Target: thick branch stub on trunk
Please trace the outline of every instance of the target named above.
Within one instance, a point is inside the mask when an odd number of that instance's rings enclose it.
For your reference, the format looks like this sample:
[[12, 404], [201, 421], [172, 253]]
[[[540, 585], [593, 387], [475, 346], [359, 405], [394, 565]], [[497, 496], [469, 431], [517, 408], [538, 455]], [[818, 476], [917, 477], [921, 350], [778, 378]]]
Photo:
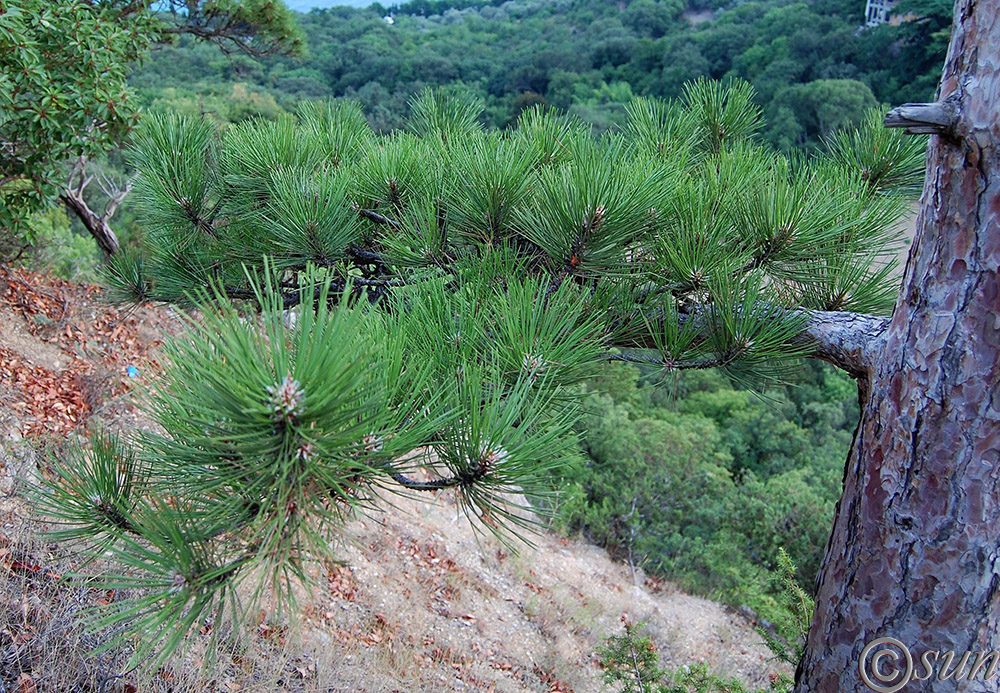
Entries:
[[[867, 379], [880, 358], [883, 334], [889, 325], [889, 318], [851, 312], [807, 310], [790, 310], [794, 316], [808, 318], [804, 328], [789, 342], [792, 346], [806, 349], [804, 356], [825, 361], [845, 371], [855, 379]], [[639, 362], [681, 369], [693, 369], [725, 366], [739, 358], [739, 354], [691, 361], [671, 361], [669, 354], [656, 357], [605, 354], [604, 359]], [[713, 328], [712, 307], [704, 307], [698, 311], [679, 315], [680, 323], [685, 329], [693, 326], [702, 338], [707, 338]], [[660, 348], [652, 338], [638, 340], [630, 339], [612, 344], [618, 348], [656, 350]]]
[[809, 321], [799, 338], [814, 348], [811, 356], [828, 362], [844, 370], [854, 378], [868, 377], [874, 365], [879, 360], [879, 347], [882, 336], [889, 323], [889, 319], [859, 313], [828, 311], [811, 311]]
[[953, 136], [959, 119], [959, 111], [957, 99], [950, 98], [944, 101], [928, 103], [908, 103], [893, 109], [885, 116], [884, 123], [885, 128], [905, 128], [906, 134], [934, 134], [946, 136]]

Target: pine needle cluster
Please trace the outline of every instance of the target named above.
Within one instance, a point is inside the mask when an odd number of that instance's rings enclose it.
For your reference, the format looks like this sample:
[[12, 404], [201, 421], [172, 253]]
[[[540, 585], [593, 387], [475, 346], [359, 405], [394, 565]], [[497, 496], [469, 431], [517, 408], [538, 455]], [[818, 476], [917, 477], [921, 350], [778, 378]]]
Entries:
[[[895, 163], [858, 168], [873, 140], [861, 134], [836, 140], [832, 154], [792, 162], [753, 139], [761, 118], [748, 85], [693, 84], [677, 104], [638, 99], [624, 131], [596, 139], [577, 121], [552, 111], [528, 110], [510, 132], [484, 131], [475, 99], [428, 91], [414, 99], [411, 131], [376, 137], [355, 103], [308, 104], [293, 120], [247, 122], [223, 132], [181, 116], [149, 116], [131, 151], [148, 239], [143, 255], [118, 255], [109, 267], [108, 280], [121, 299], [162, 301], [198, 308], [183, 338], [170, 343], [166, 370], [144, 393], [144, 407], [162, 431], [123, 440], [102, 436], [55, 468], [55, 479], [37, 496], [67, 538], [90, 541], [94, 556], [112, 555], [124, 568], [107, 586], [142, 586], [142, 596], [94, 614], [97, 624], [129, 623], [145, 649], [164, 657], [199, 619], [239, 618], [266, 593], [292, 600], [291, 583], [308, 578], [310, 562], [329, 556], [333, 536], [352, 510], [377, 504], [382, 490], [413, 492], [455, 488], [468, 515], [499, 536], [532, 525], [564, 463], [573, 457], [581, 383], [606, 359], [636, 360], [665, 370], [718, 367], [746, 381], [786, 377], [810, 348], [797, 338], [811, 310], [888, 311], [897, 239], [890, 230], [905, 211], [905, 197], [892, 191], [914, 159], [900, 147], [879, 150]], [[250, 582], [249, 603], [236, 587]]]

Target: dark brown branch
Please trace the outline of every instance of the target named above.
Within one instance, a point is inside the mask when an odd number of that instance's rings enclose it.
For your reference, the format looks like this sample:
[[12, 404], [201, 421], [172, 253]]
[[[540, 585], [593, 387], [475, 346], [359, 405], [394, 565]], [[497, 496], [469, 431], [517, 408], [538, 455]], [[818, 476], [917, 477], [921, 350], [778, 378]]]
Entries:
[[389, 260], [385, 256], [379, 253], [363, 249], [353, 245], [348, 251], [349, 257], [357, 264], [389, 265]]
[[238, 32], [228, 25], [215, 27], [204, 25], [197, 25], [189, 23], [172, 26], [160, 27], [159, 32], [166, 35], [175, 35], [188, 34], [215, 45], [227, 55], [231, 53], [233, 47], [239, 51], [253, 58], [258, 59], [281, 53], [285, 53], [288, 51], [282, 51], [275, 42], [269, 42], [259, 46], [250, 43], [239, 37]]
[[677, 361], [659, 356], [648, 356], [632, 353], [609, 353], [602, 354], [602, 358], [614, 361], [657, 366], [669, 370], [692, 370], [722, 367], [732, 363], [736, 357], [722, 357], [694, 360]]
[[[350, 277], [350, 284], [355, 295], [360, 294], [361, 290], [367, 288], [373, 289], [381, 296], [387, 289], [403, 287], [424, 280], [428, 277], [417, 277], [412, 279], [396, 278], [371, 279], [359, 277]], [[283, 305], [287, 309], [299, 305], [304, 299], [302, 289], [283, 287], [279, 289]], [[240, 300], [257, 300], [257, 295], [253, 290], [239, 287], [225, 287], [224, 292], [228, 298]], [[330, 287], [332, 294], [341, 294], [346, 292], [348, 281], [342, 278], [336, 278], [331, 281]], [[313, 298], [318, 300], [321, 290], [317, 287], [313, 289]]]
[[399, 222], [384, 216], [372, 210], [359, 208], [357, 211], [360, 216], [373, 222], [380, 225], [386, 225], [394, 229], [400, 228]]
[[955, 135], [955, 130], [960, 115], [958, 99], [953, 96], [943, 101], [928, 103], [907, 103], [893, 109], [885, 116], [884, 123], [885, 128], [905, 128], [906, 134], [936, 134], [950, 137]]
[[489, 471], [489, 465], [481, 461], [471, 469], [459, 473], [455, 476], [424, 481], [418, 481], [399, 472], [391, 472], [391, 478], [407, 489], [425, 491], [431, 491], [464, 486], [470, 486], [483, 479]]
[[264, 57], [267, 53], [259, 53], [244, 41], [237, 37], [228, 35], [225, 28], [204, 26], [187, 23], [174, 26], [161, 27], [159, 30], [161, 34], [172, 35], [188, 34], [216, 45], [226, 53], [227, 42], [230, 42], [241, 51], [253, 57]]
[[179, 202], [182, 209], [185, 213], [192, 225], [204, 233], [214, 238], [217, 236], [213, 223], [214, 219], [207, 219], [203, 218], [190, 202], [187, 198], [181, 198]]
[[425, 491], [432, 491], [456, 487], [469, 482], [461, 477], [451, 477], [426, 481], [421, 481], [415, 480], [400, 473], [393, 473], [391, 478], [407, 489]]

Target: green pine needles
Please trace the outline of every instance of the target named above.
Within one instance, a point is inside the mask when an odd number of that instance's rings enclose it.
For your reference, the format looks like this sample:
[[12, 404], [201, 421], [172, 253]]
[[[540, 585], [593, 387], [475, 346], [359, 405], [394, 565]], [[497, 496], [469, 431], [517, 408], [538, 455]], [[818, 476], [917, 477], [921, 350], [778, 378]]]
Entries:
[[464, 267], [461, 291], [450, 291], [443, 280], [383, 300], [385, 311], [362, 310], [368, 294], [356, 294], [351, 283], [337, 291], [330, 271], [310, 265], [298, 278], [295, 309], [286, 311], [280, 283], [283, 272], [267, 261], [263, 277], [248, 276], [250, 312], [239, 310], [217, 285], [189, 296], [205, 312], [166, 347], [167, 366], [142, 394], [142, 406], [162, 433], [144, 432], [127, 441], [98, 433], [89, 447], [52, 464], [54, 477], [35, 498], [57, 525], [56, 539], [88, 541], [92, 558], [111, 556], [124, 570], [99, 581], [104, 589], [137, 592], [89, 615], [93, 627], [128, 626], [104, 647], [122, 646], [137, 633], [135, 660], [159, 664], [193, 625], [209, 619], [220, 626], [258, 608], [263, 598], [277, 595], [282, 606], [294, 606], [292, 586], [309, 581], [309, 565], [332, 558], [338, 528], [356, 508], [375, 506], [381, 493], [455, 489], [469, 518], [502, 538], [539, 523], [537, 504], [551, 495], [556, 473], [573, 454], [579, 392], [571, 386], [591, 373], [602, 346], [595, 321], [584, 316], [585, 304], [570, 286], [553, 293], [545, 311], [535, 299], [545, 288], [536, 280], [512, 281], [507, 292], [497, 291], [493, 274], [516, 275], [512, 259], [499, 258], [496, 265]]
[[896, 252], [893, 227], [904, 213], [906, 198], [892, 190], [919, 162], [881, 144], [879, 157], [895, 157], [891, 177], [859, 169], [871, 136], [838, 138], [834, 155], [792, 162], [753, 140], [761, 118], [748, 85], [698, 82], [675, 105], [642, 99], [630, 107], [625, 131], [594, 140], [578, 122], [550, 111], [528, 110], [511, 132], [483, 131], [474, 99], [428, 91], [414, 100], [411, 132], [376, 137], [354, 104], [312, 104], [294, 120], [248, 122], [223, 132], [179, 116], [149, 116], [135, 138], [131, 155], [148, 241], [141, 256], [116, 255], [107, 277], [117, 295], [198, 307], [183, 336], [169, 343], [165, 371], [143, 392], [143, 406], [158, 428], [125, 441], [103, 435], [59, 465], [39, 501], [71, 540], [90, 540], [94, 556], [111, 555], [124, 569], [104, 582], [110, 588], [143, 588], [93, 615], [95, 625], [128, 626], [111, 647], [138, 633], [136, 656], [162, 660], [196, 622], [240, 617], [269, 593], [292, 601], [291, 584], [308, 579], [310, 563], [330, 556], [336, 533], [353, 510], [377, 506], [383, 493], [457, 490], [462, 507], [478, 526], [502, 536], [536, 524], [556, 478], [574, 457], [582, 382], [605, 359], [637, 361], [665, 370], [717, 367], [744, 381], [786, 377], [812, 348], [800, 335], [813, 310], [888, 311]]

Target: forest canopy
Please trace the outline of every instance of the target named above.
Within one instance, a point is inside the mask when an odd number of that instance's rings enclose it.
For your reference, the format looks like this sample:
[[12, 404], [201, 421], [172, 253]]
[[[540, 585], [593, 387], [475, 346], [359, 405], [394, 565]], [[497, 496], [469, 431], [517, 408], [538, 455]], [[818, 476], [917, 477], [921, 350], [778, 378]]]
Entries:
[[[538, 103], [567, 110], [602, 130], [625, 123], [624, 105], [635, 96], [677, 98], [684, 84], [701, 76], [722, 80], [738, 78], [751, 82], [769, 125], [762, 135], [779, 148], [813, 147], [840, 127], [857, 125], [865, 109], [879, 104], [931, 100], [950, 23], [950, 7], [923, 0], [907, 0], [896, 9], [920, 20], [862, 30], [864, 1], [816, 2], [773, 0], [733, 3], [686, 3], [679, 0], [634, 0], [625, 4], [586, 0], [525, 0], [498, 2], [423, 0], [391, 6], [376, 5], [363, 9], [337, 7], [298, 16], [310, 49], [304, 60], [275, 59], [257, 65], [239, 57], [230, 61], [192, 44], [160, 50], [132, 80], [148, 103], [180, 104], [198, 92], [226, 102], [231, 84], [242, 83], [277, 105], [290, 112], [299, 98], [349, 97], [361, 102], [373, 127], [382, 132], [405, 124], [408, 100], [425, 86], [461, 85], [485, 100], [484, 122], [498, 128], [512, 124], [522, 109]], [[203, 106], [222, 119], [229, 115], [209, 100]]]

